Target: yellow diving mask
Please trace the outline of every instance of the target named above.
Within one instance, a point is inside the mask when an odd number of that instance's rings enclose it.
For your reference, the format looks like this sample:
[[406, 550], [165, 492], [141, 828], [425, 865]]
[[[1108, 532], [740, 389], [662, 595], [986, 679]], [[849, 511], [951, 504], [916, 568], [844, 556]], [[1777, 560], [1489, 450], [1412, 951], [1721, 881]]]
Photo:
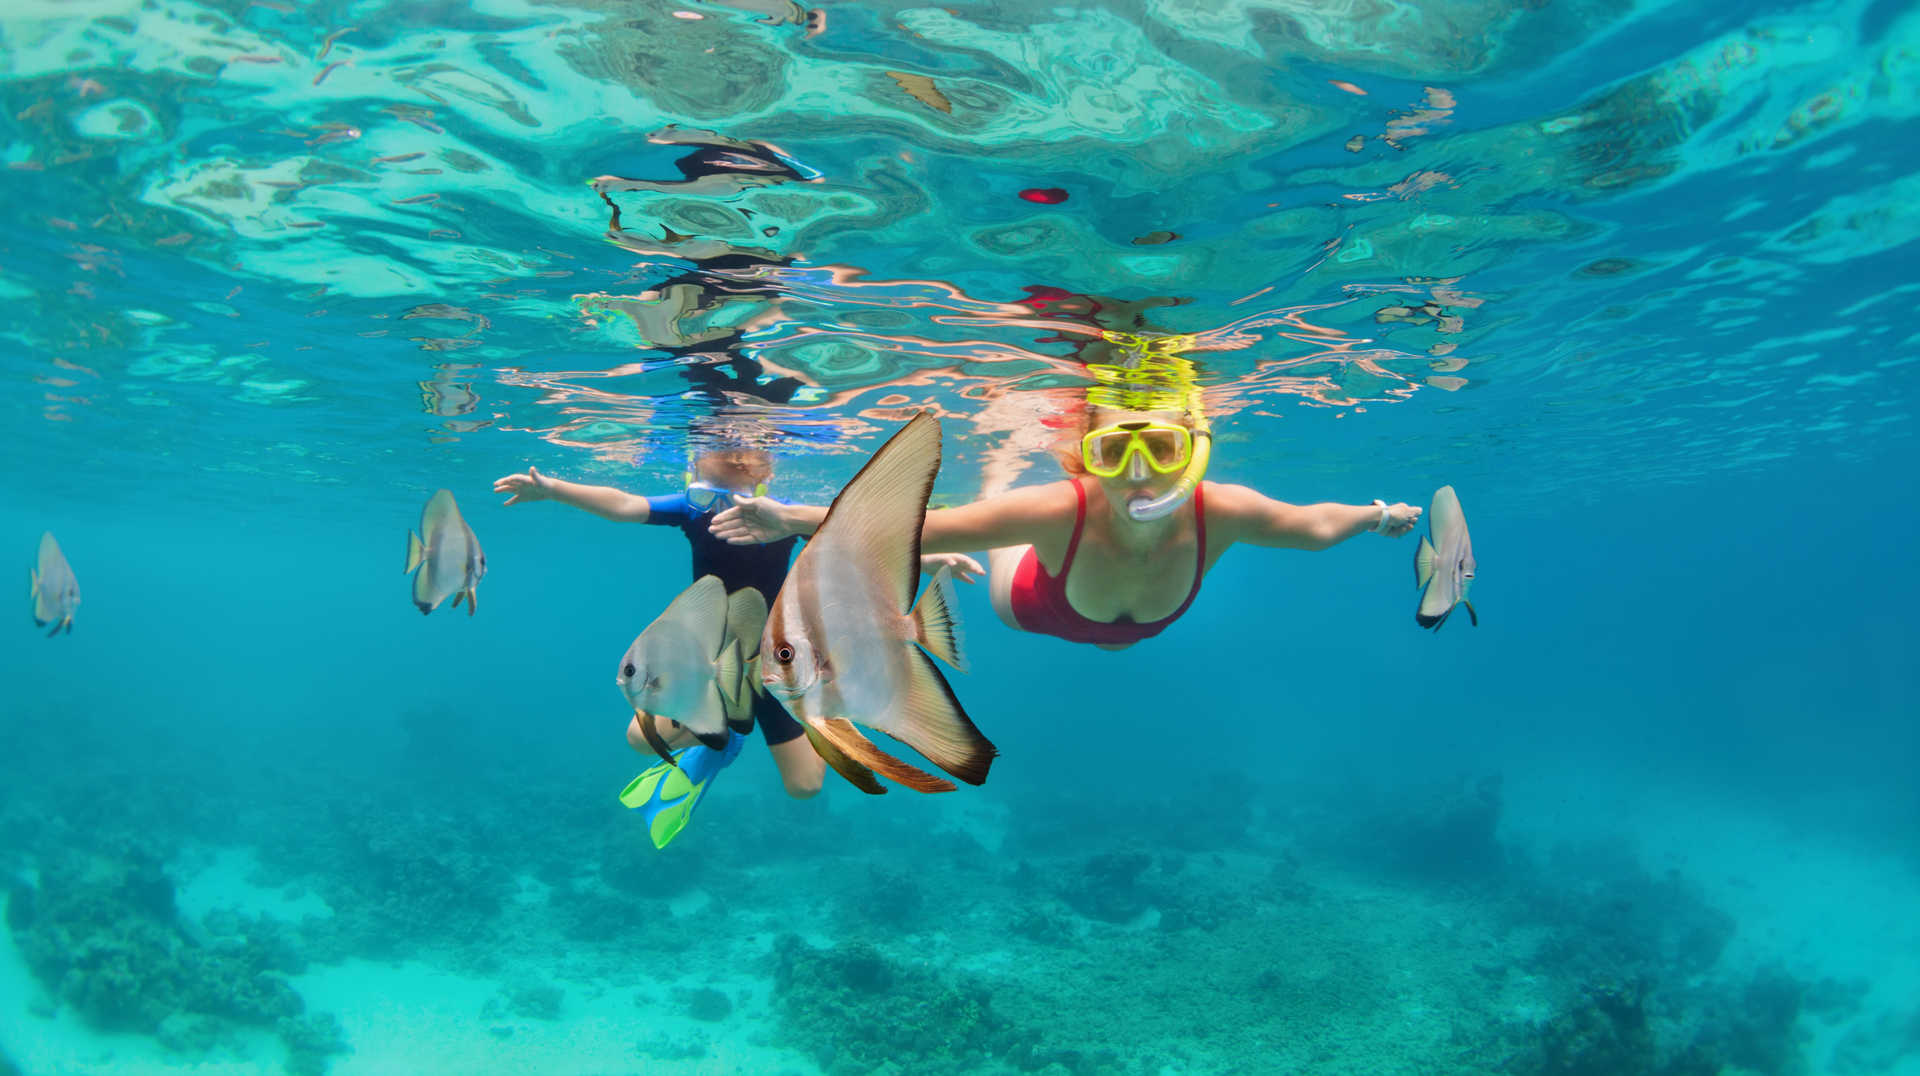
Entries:
[[1192, 456], [1193, 439], [1191, 430], [1182, 425], [1158, 421], [1134, 421], [1105, 426], [1091, 431], [1082, 438], [1082, 459], [1088, 473], [1104, 478], [1117, 476], [1127, 469], [1129, 459], [1137, 454], [1145, 465], [1156, 473], [1164, 475], [1184, 470]]

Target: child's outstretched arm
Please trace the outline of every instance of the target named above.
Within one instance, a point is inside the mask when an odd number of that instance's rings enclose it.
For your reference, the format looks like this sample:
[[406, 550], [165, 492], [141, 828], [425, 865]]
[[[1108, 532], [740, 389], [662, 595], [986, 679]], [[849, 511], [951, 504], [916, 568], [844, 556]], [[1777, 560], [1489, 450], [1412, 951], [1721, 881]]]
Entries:
[[648, 523], [651, 513], [647, 498], [610, 487], [579, 484], [541, 474], [536, 468], [530, 466], [525, 474], [511, 474], [495, 480], [493, 492], [512, 494], [505, 504], [509, 506], [523, 502], [551, 500], [591, 512], [609, 520], [642, 523]]

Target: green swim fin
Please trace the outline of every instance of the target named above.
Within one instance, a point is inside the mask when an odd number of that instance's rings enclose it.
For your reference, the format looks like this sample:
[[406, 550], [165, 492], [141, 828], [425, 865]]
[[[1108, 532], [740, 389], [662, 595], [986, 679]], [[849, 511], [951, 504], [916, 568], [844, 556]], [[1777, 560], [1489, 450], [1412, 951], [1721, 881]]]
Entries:
[[631, 781], [620, 794], [620, 801], [629, 808], [642, 810], [648, 821], [649, 834], [656, 848], [663, 849], [684, 829], [715, 776], [737, 757], [746, 737], [733, 732], [725, 749], [715, 750], [696, 744], [679, 752], [673, 765], [662, 760]]

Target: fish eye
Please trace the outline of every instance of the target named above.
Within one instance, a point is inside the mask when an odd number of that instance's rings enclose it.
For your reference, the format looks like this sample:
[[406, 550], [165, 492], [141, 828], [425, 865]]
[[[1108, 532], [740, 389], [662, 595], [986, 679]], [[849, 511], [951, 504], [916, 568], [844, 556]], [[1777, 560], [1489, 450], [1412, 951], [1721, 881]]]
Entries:
[[782, 645], [778, 648], [775, 655], [778, 661], [783, 664], [790, 664], [794, 657], [794, 650], [789, 646]]
[[629, 662], [623, 666], [623, 675], [628, 678], [632, 678], [636, 672], [636, 667], [633, 663]]

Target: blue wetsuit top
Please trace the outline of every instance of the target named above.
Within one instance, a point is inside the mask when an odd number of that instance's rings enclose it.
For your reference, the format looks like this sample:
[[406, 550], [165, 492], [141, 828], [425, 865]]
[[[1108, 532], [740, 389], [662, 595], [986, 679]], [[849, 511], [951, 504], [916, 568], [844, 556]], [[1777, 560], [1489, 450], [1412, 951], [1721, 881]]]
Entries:
[[729, 593], [749, 585], [758, 589], [770, 607], [784, 582], [797, 538], [791, 537], [763, 545], [732, 545], [712, 535], [709, 529], [712, 513], [695, 508], [683, 493], [647, 498], [650, 524], [677, 526], [688, 539], [691, 549], [693, 579], [709, 574], [719, 577]]
[[[693, 580], [709, 574], [718, 576], [729, 593], [750, 585], [759, 591], [770, 607], [784, 582], [797, 538], [792, 536], [770, 544], [732, 545], [712, 535], [709, 528], [713, 513], [695, 508], [683, 492], [648, 498], [650, 524], [678, 527], [690, 542]], [[770, 746], [798, 738], [803, 730], [769, 693], [755, 696], [752, 714]]]

